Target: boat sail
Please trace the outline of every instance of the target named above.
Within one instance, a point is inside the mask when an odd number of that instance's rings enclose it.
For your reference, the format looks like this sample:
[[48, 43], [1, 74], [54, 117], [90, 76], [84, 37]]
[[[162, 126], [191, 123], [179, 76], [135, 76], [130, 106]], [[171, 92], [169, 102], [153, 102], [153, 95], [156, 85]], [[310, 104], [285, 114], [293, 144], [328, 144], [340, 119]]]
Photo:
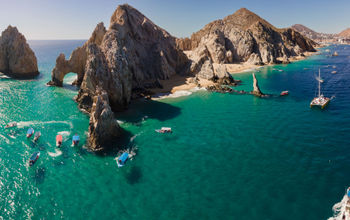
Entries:
[[318, 82], [318, 96], [313, 99], [310, 104], [310, 107], [317, 106], [321, 108], [322, 109], [327, 106], [330, 101], [330, 98], [324, 97], [322, 93], [321, 95], [321, 83], [323, 83], [323, 79], [321, 78], [320, 69], [319, 70], [319, 76], [315, 78]]

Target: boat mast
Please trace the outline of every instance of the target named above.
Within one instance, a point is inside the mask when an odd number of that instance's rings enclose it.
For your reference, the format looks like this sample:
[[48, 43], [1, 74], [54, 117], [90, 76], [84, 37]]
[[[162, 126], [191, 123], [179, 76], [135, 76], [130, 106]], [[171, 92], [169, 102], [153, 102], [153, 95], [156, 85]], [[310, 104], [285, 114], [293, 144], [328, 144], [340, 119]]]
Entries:
[[318, 91], [319, 89], [318, 93], [318, 97], [320, 97], [321, 96], [320, 91], [320, 87], [321, 81], [320, 83], [321, 79], [320, 74], [320, 68], [319, 71], [319, 76], [318, 83], [319, 81]]

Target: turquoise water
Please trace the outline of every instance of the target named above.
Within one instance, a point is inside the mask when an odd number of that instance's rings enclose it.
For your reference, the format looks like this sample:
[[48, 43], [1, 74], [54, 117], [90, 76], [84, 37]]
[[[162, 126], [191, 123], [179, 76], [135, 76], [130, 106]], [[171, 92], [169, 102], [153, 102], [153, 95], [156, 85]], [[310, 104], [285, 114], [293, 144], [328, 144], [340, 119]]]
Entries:
[[[4, 218], [25, 219], [30, 217], [36, 219], [188, 219], [326, 219], [332, 215], [332, 206], [343, 198], [345, 188], [350, 184], [349, 140], [350, 136], [350, 46], [333, 46], [330, 50], [337, 50], [340, 56], [335, 58], [319, 55], [293, 64], [262, 68], [257, 75], [261, 88], [265, 93], [278, 94], [283, 90], [290, 90], [290, 96], [261, 99], [246, 95], [223, 94], [200, 91], [188, 96], [157, 101], [138, 101], [133, 103], [128, 111], [116, 116], [128, 134], [125, 145], [139, 147], [138, 156], [122, 168], [118, 168], [113, 153], [101, 156], [87, 151], [84, 146], [88, 124], [88, 116], [80, 112], [73, 100], [78, 90], [67, 84], [74, 80], [75, 75], [71, 74], [65, 78], [65, 88], [45, 87], [58, 54], [62, 51], [68, 56], [75, 47], [81, 45], [84, 41], [30, 41], [37, 55], [41, 77], [30, 81], [18, 81], [0, 78], [1, 97], [0, 124], [12, 121], [19, 121], [19, 128], [8, 130], [0, 129], [0, 216]], [[322, 67], [324, 95], [334, 98], [326, 110], [309, 109], [309, 104], [315, 94], [316, 84], [314, 77], [318, 69]], [[25, 138], [25, 132], [30, 127], [43, 133], [37, 145]], [[251, 74], [243, 73], [234, 76], [244, 82], [238, 89], [251, 90]], [[28, 167], [28, 159], [32, 153], [39, 150], [42, 155], [33, 167]], [[169, 135], [160, 135], [153, 130], [163, 126], [173, 127], [174, 133]], [[71, 147], [71, 136], [76, 132], [81, 135], [83, 143], [77, 147]], [[64, 135], [64, 143], [59, 151], [55, 146], [55, 136], [58, 132]], [[331, 74], [332, 65], [336, 65], [337, 74]]]

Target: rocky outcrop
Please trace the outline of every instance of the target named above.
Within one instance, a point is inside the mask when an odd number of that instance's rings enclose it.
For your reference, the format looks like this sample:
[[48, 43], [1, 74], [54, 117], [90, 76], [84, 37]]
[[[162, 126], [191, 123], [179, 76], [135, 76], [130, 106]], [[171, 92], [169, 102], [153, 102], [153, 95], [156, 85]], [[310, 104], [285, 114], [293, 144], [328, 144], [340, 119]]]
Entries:
[[39, 75], [37, 63], [37, 59], [34, 53], [27, 43], [25, 37], [18, 31], [16, 27], [8, 26], [8, 28], [2, 32], [0, 39], [0, 72], [2, 72], [16, 78], [31, 78]]
[[94, 96], [93, 101], [90, 120], [89, 125], [89, 138], [88, 140], [90, 149], [97, 151], [105, 150], [108, 147], [112, 147], [115, 141], [121, 134], [121, 130], [110, 107], [109, 102], [108, 95], [106, 91], [102, 90], [98, 87]]
[[72, 53], [68, 61], [65, 59], [65, 55], [62, 53], [58, 56], [56, 60], [56, 64], [52, 72], [52, 78], [48, 85], [57, 86], [62, 86], [64, 77], [68, 73], [72, 72], [78, 74], [77, 79], [78, 80], [73, 83], [79, 85], [83, 82], [82, 81], [84, 76], [87, 57], [87, 46], [92, 43], [99, 45], [101, 44], [103, 37], [106, 32], [106, 30], [103, 23], [101, 21], [96, 27], [89, 40], [81, 47], [76, 48]]
[[253, 91], [250, 93], [256, 96], [261, 97], [265, 95], [261, 92], [261, 91], [259, 87], [258, 82], [256, 78], [254, 73], [252, 74], [253, 78]]
[[[196, 33], [192, 34], [191, 38], [179, 39], [177, 41], [178, 47], [185, 51], [192, 63], [190, 69], [192, 73], [204, 78], [214, 78], [219, 74], [226, 72], [223, 64], [236, 63], [246, 63], [258, 65], [279, 63], [278, 58], [284, 58], [286, 63], [290, 57], [301, 55], [304, 51], [316, 51], [313, 47], [316, 44], [292, 29], [278, 29], [263, 19], [248, 10], [243, 8], [221, 20], [217, 20], [208, 24], [202, 29]], [[218, 64], [215, 68], [214, 64]]]

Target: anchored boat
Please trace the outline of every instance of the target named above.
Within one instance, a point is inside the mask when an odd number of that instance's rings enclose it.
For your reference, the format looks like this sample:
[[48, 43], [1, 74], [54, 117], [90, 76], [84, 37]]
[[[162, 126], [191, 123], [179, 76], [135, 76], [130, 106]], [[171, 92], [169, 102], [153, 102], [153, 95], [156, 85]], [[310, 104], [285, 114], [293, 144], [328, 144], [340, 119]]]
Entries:
[[35, 132], [34, 139], [34, 141], [37, 141], [41, 135], [41, 132], [39, 131], [37, 132]]
[[62, 135], [58, 134], [56, 137], [56, 146], [59, 147], [61, 146], [62, 142]]
[[30, 138], [34, 133], [34, 129], [33, 128], [29, 128], [27, 131], [26, 136], [28, 138]]
[[34, 164], [38, 159], [40, 155], [40, 152], [34, 152], [31, 156], [29, 160], [29, 164], [30, 166], [34, 165]]
[[169, 127], [163, 127], [160, 129], [156, 129], [155, 131], [159, 133], [172, 133], [172, 129]]
[[11, 122], [9, 123], [4, 127], [6, 128], [10, 128], [18, 126], [17, 125], [17, 123], [15, 122]]
[[80, 138], [77, 134], [75, 134], [72, 139], [72, 144], [75, 146], [79, 144]]
[[282, 91], [280, 94], [280, 96], [284, 96], [289, 94], [289, 91]]
[[117, 163], [118, 167], [123, 167], [128, 159], [129, 158], [129, 154], [126, 152], [125, 151], [122, 155], [117, 158]]
[[322, 96], [324, 95], [322, 94], [321, 93], [321, 82], [323, 82], [320, 75], [320, 68], [319, 70], [319, 76], [315, 78], [318, 82], [318, 96], [313, 99], [310, 104], [310, 107], [318, 106], [319, 107], [322, 109], [328, 105], [330, 101], [330, 98]]

